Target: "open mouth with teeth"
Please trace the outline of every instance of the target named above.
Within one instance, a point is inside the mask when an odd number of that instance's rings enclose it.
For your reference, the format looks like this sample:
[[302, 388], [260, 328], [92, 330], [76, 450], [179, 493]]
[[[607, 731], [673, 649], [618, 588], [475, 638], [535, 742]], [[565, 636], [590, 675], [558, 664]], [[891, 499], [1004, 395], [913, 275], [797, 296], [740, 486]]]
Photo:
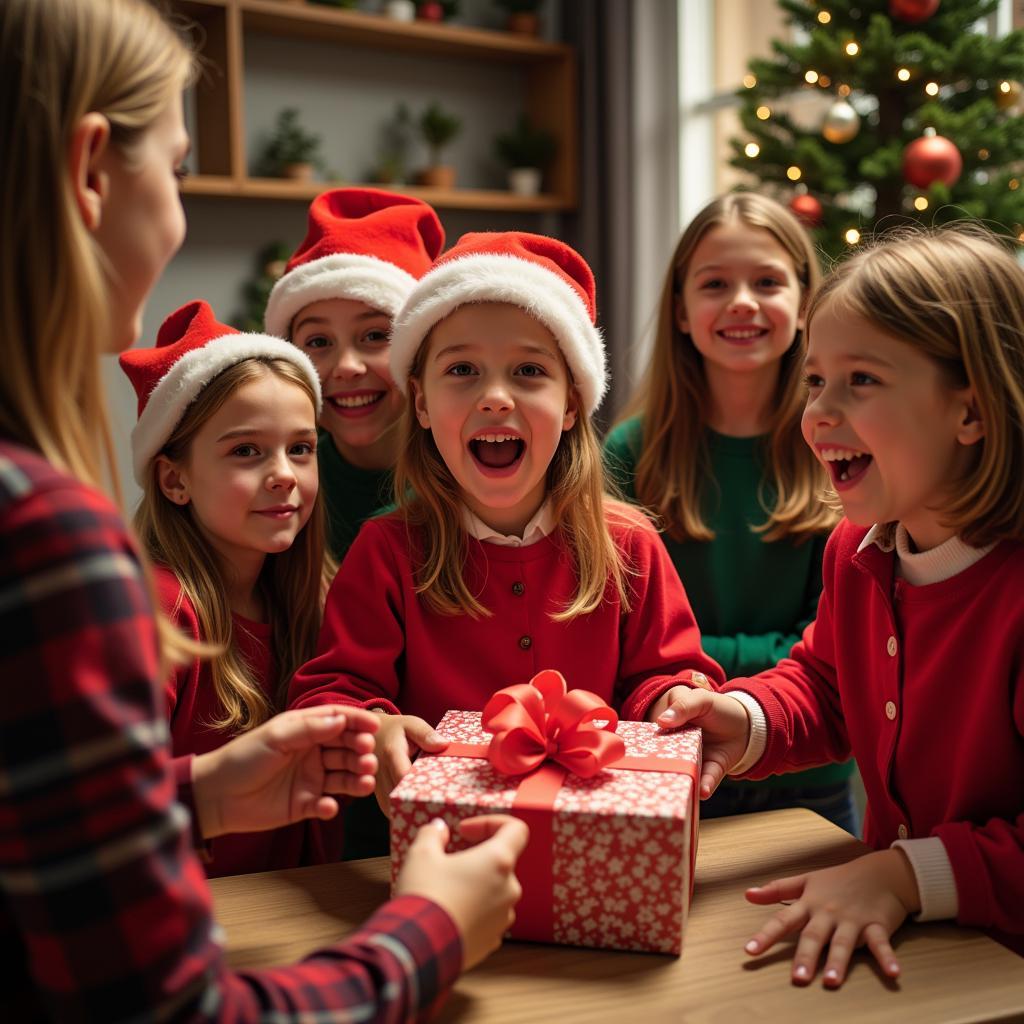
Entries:
[[351, 395], [339, 394], [325, 397], [326, 402], [333, 408], [342, 414], [353, 415], [365, 414], [383, 399], [386, 392], [381, 391]]
[[848, 485], [853, 483], [865, 473], [873, 460], [870, 454], [856, 450], [841, 448], [823, 448], [820, 453], [829, 470], [834, 485]]
[[768, 333], [768, 328], [754, 325], [746, 325], [719, 329], [716, 333], [724, 340], [736, 344], [745, 344], [761, 338]]
[[518, 464], [526, 449], [526, 444], [522, 437], [506, 433], [481, 434], [469, 441], [469, 449], [475, 461], [487, 470], [511, 470]]

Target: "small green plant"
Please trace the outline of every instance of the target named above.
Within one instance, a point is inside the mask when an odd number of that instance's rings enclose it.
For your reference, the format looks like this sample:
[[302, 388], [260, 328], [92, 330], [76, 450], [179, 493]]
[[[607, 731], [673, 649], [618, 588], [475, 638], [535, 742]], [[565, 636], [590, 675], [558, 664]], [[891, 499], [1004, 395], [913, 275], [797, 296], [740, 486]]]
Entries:
[[408, 108], [404, 103], [399, 103], [396, 107], [394, 115], [381, 126], [379, 151], [380, 155], [376, 173], [376, 181], [383, 183], [402, 183], [407, 179], [409, 153], [413, 136], [413, 120]]
[[286, 168], [292, 165], [310, 164], [319, 169], [324, 169], [319, 155], [321, 137], [308, 131], [302, 125], [299, 118], [299, 111], [295, 108], [285, 108], [280, 111], [272, 134], [266, 144], [260, 164], [260, 174], [272, 176], [281, 176]]
[[544, 169], [553, 158], [557, 149], [557, 142], [553, 136], [542, 130], [534, 129], [525, 115], [521, 115], [513, 131], [499, 135], [495, 140], [495, 150], [498, 157], [511, 168], [533, 168]]
[[444, 110], [438, 103], [434, 102], [429, 105], [420, 117], [420, 127], [421, 133], [431, 152], [431, 162], [434, 166], [441, 164], [441, 152], [460, 132], [462, 125], [460, 119]]

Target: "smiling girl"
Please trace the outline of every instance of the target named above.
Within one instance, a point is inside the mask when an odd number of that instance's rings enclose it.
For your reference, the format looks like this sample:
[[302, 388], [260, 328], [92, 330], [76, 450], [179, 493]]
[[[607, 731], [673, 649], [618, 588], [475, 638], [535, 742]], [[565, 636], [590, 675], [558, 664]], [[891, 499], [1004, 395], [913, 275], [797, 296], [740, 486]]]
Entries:
[[391, 352], [392, 375], [409, 398], [396, 480], [398, 512], [368, 522], [350, 551], [328, 598], [318, 656], [296, 674], [289, 696], [295, 706], [336, 702], [361, 705], [387, 714], [378, 734], [378, 799], [387, 811], [387, 794], [408, 769], [413, 748], [443, 749], [432, 727], [448, 709], [480, 710], [495, 689], [530, 679], [539, 669], [558, 668], [572, 685], [596, 692], [628, 718], [643, 719], [665, 708], [679, 684], [723, 679], [720, 668], [701, 651], [699, 634], [683, 589], [656, 534], [641, 514], [604, 496], [600, 452], [590, 418], [606, 387], [604, 349], [595, 321], [594, 281], [578, 253], [554, 239], [512, 232], [467, 235], [424, 276], [396, 319]]
[[[233, 735], [258, 726], [284, 707], [287, 679], [314, 651], [326, 585], [316, 460], [316, 417], [320, 402], [319, 380], [309, 360], [295, 347], [269, 336], [239, 333], [217, 322], [210, 307], [194, 301], [170, 315], [162, 326], [155, 347], [123, 352], [120, 362], [139, 394], [139, 420], [132, 436], [134, 471], [144, 493], [134, 519], [139, 536], [153, 563], [162, 608], [188, 637], [219, 646], [219, 653], [210, 660], [193, 659], [175, 669], [165, 688], [174, 755], [201, 754], [219, 747]], [[213, 841], [210, 876], [292, 867], [324, 856], [321, 831], [300, 823], [277, 831], [226, 836]], [[317, 849], [304, 851], [304, 843], [315, 840]]]
[[[821, 276], [809, 236], [788, 210], [772, 200], [753, 193], [731, 193], [713, 200], [696, 216], [680, 237], [666, 276], [648, 377], [621, 423], [608, 435], [605, 447], [608, 471], [626, 496], [654, 514], [666, 548], [692, 602], [705, 647], [730, 676], [759, 672], [784, 658], [814, 615], [821, 584], [821, 563], [827, 537], [837, 515], [819, 499], [827, 477], [800, 437], [804, 313], [807, 296]], [[728, 780], [700, 811], [705, 818], [798, 806], [814, 810], [856, 835], [859, 828], [849, 780], [855, 766], [850, 762], [783, 774], [758, 783]], [[770, 598], [760, 584], [770, 580]]]

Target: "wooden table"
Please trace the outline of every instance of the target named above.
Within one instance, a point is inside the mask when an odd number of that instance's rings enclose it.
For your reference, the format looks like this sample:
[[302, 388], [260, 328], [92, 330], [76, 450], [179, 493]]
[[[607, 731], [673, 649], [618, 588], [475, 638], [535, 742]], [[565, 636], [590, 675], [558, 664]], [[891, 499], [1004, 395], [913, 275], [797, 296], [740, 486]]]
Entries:
[[[867, 848], [827, 821], [806, 810], [788, 810], [709, 821], [701, 826], [695, 893], [681, 958], [511, 942], [459, 981], [442, 1014], [441, 1020], [509, 1024], [563, 1024], [624, 1021], [631, 1024], [769, 1021], [799, 1022], [890, 1021], [954, 1022], [1024, 1020], [1024, 960], [977, 932], [948, 925], [906, 925], [895, 944], [904, 972], [898, 984], [884, 980], [867, 955], [859, 954], [842, 989], [826, 991], [819, 980], [803, 989], [789, 983], [791, 946], [753, 961], [743, 951], [743, 944], [769, 912], [745, 902], [742, 893], [748, 885], [849, 860]], [[236, 968], [285, 964], [340, 938], [387, 898], [388, 861], [378, 859], [212, 880], [217, 919], [226, 928], [228, 961]]]

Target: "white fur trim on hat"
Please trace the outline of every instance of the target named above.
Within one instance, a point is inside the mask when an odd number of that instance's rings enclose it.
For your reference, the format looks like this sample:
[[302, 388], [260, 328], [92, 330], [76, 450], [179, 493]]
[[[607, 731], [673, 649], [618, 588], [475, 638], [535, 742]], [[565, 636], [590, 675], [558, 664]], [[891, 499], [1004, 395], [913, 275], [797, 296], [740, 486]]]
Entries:
[[349, 299], [361, 301], [391, 317], [395, 315], [416, 283], [416, 278], [395, 264], [368, 255], [341, 253], [323, 257], [300, 265], [281, 276], [271, 291], [264, 318], [267, 333], [287, 338], [292, 318], [304, 307], [314, 302], [334, 298]]
[[318, 419], [323, 405], [318, 374], [309, 357], [293, 345], [278, 338], [252, 333], [232, 333], [215, 338], [183, 355], [160, 380], [150, 394], [131, 436], [135, 481], [144, 487], [150, 462], [161, 450], [180, 422], [186, 410], [212, 380], [229, 367], [250, 358], [266, 358], [285, 359], [297, 367], [308, 380], [316, 396], [316, 412]]
[[607, 388], [605, 353], [600, 330], [592, 323], [585, 303], [572, 286], [555, 273], [534, 262], [509, 254], [470, 254], [443, 262], [423, 277], [399, 313], [392, 331], [390, 357], [391, 374], [396, 384], [405, 394], [412, 364], [423, 340], [434, 326], [461, 306], [476, 302], [497, 302], [518, 306], [545, 325], [555, 337], [570, 369], [586, 414], [591, 415], [599, 405]]

